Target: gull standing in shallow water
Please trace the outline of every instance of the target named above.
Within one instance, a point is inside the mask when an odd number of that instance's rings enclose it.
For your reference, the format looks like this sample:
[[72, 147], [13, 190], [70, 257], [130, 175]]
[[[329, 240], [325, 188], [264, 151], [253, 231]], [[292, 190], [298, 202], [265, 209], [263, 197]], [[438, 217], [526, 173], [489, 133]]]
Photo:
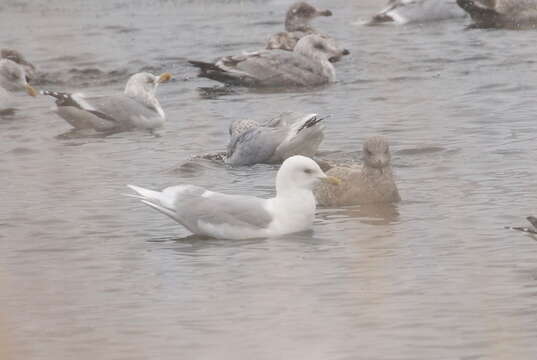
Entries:
[[265, 48], [270, 50], [277, 49], [293, 51], [298, 41], [303, 37], [309, 34], [319, 33], [309, 24], [312, 20], [320, 16], [332, 16], [332, 12], [329, 10], [321, 10], [305, 2], [296, 2], [288, 9], [285, 20], [285, 32], [280, 32], [270, 37]]
[[315, 114], [281, 113], [278, 117], [272, 119], [265, 123], [261, 124], [251, 120], [236, 120], [231, 123], [229, 130], [231, 138], [227, 148], [227, 152], [225, 162], [233, 166], [250, 165], [261, 163], [279, 163], [294, 155], [301, 155], [310, 157], [314, 156], [324, 137], [322, 119]]
[[209, 63], [198, 61], [188, 61], [193, 65], [200, 68], [200, 77], [204, 77], [228, 84], [255, 87], [282, 87], [315, 86], [322, 85], [336, 81], [336, 72], [332, 63], [340, 60], [343, 55], [349, 54], [348, 50], [337, 47], [334, 42], [320, 35], [312, 34], [301, 38], [293, 52], [279, 50], [263, 51], [243, 55], [222, 57], [214, 63]]
[[457, 0], [458, 5], [470, 15], [474, 23], [471, 27], [480, 28], [495, 28], [518, 29], [526, 29], [537, 28], [537, 0]]
[[132, 75], [127, 83], [123, 94], [108, 96], [96, 96], [92, 97], [79, 93], [72, 94], [45, 90], [41, 93], [56, 98], [57, 114], [77, 129], [93, 129], [99, 131], [112, 132], [136, 129], [154, 130], [163, 126], [166, 118], [163, 110], [155, 95], [158, 85], [169, 81], [173, 76], [169, 73], [164, 73], [159, 76], [143, 72]]
[[334, 176], [341, 180], [341, 184], [338, 187], [327, 184], [320, 184], [314, 188], [314, 193], [319, 205], [324, 206], [336, 206], [381, 203], [390, 203], [400, 201], [400, 196], [394, 180], [391, 165], [391, 157], [388, 143], [386, 139], [379, 136], [375, 136], [367, 139], [363, 147], [363, 165], [361, 169], [353, 167], [336, 166], [327, 171], [327, 175]]
[[36, 90], [28, 84], [26, 72], [22, 66], [9, 59], [0, 59], [0, 115], [10, 115], [14, 113], [14, 101], [11, 92], [15, 92], [25, 90], [28, 95], [36, 97], [37, 93]]
[[287, 159], [280, 168], [276, 177], [276, 197], [268, 199], [264, 199], [251, 196], [235, 195], [230, 195], [209, 191], [204, 188], [192, 185], [182, 185], [169, 187], [161, 191], [154, 191], [131, 185], [127, 185], [139, 195], [128, 195], [140, 199], [143, 203], [163, 213], [182, 225], [195, 234], [218, 238], [239, 239], [280, 236], [285, 234], [305, 231], [312, 228], [316, 207], [312, 189], [315, 183], [321, 180], [337, 183], [337, 179], [327, 176], [314, 161], [306, 157], [298, 155]]
[[373, 17], [368, 23], [370, 25], [385, 23], [389, 23], [404, 24], [414, 22], [424, 22], [449, 19], [454, 18], [464, 17], [465, 13], [457, 5], [456, 0], [389, 0], [387, 7]]

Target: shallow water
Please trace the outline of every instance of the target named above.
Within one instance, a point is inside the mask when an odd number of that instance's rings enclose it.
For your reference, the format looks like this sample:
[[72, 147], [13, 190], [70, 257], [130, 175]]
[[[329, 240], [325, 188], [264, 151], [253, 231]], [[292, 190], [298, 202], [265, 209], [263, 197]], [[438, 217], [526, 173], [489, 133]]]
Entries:
[[[0, 349], [15, 359], [534, 359], [537, 349], [537, 242], [530, 236], [503, 229], [504, 225], [522, 225], [525, 217], [535, 211], [535, 103], [537, 74], [533, 32], [479, 30], [465, 31], [466, 19], [426, 25], [365, 27], [355, 24], [380, 8], [377, 1], [318, 0], [315, 4], [332, 10], [335, 16], [316, 20], [317, 27], [339, 39], [352, 53], [337, 64], [339, 83], [318, 89], [277, 92], [242, 90], [225, 93], [200, 91], [217, 83], [195, 77], [196, 70], [186, 65], [186, 58], [206, 60], [244, 50], [257, 50], [271, 33], [279, 31], [288, 1], [51, 1], [38, 5], [26, 0], [8, 0], [0, 4], [0, 45], [20, 49], [42, 72], [35, 87], [101, 93], [120, 91], [129, 75], [140, 70], [171, 71], [177, 79], [160, 87], [158, 95], [170, 121], [159, 137], [137, 131], [104, 137], [59, 136], [71, 128], [52, 112], [53, 99], [18, 97], [23, 107], [15, 117], [0, 120], [0, 184], [2, 189], [0, 215]], [[225, 150], [228, 123], [239, 116], [263, 120], [277, 111], [304, 111], [330, 115], [321, 154], [337, 159], [358, 158], [365, 137], [380, 134], [390, 138], [395, 169], [403, 202], [393, 207], [319, 209], [313, 232], [272, 239], [240, 241], [199, 239], [157, 212], [121, 195], [127, 183], [156, 188], [187, 182], [226, 192], [271, 196], [277, 167], [264, 165], [233, 169], [191, 156]]]

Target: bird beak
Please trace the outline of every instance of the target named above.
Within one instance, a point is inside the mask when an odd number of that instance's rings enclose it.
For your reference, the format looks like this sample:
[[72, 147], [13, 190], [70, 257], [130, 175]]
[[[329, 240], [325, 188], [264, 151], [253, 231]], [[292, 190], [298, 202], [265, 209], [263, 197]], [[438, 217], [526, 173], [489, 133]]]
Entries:
[[336, 186], [341, 184], [341, 180], [339, 178], [332, 176], [327, 176], [321, 180], [323, 180], [323, 181]]
[[33, 97], [37, 96], [37, 92], [33, 87], [28, 84], [26, 84], [25, 87], [27, 94]]
[[158, 77], [157, 83], [158, 81], [159, 85], [161, 83], [165, 83], [171, 80], [173, 76], [171, 73], [167, 72], [162, 74]]

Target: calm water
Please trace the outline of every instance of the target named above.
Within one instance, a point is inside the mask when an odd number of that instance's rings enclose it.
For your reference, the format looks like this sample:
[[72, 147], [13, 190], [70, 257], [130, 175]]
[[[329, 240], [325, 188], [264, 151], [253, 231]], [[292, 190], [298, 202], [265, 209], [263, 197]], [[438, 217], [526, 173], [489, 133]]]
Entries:
[[[101, 138], [58, 136], [70, 130], [69, 125], [51, 112], [53, 100], [45, 97], [19, 99], [24, 108], [14, 119], [0, 120], [0, 200], [0, 354], [9, 359], [118, 359], [409, 359], [534, 359], [537, 352], [537, 242], [530, 236], [503, 229], [504, 225], [521, 225], [535, 210], [537, 58], [535, 54], [535, 32], [464, 30], [466, 19], [421, 26], [365, 27], [354, 24], [381, 7], [377, 1], [318, 0], [315, 4], [332, 10], [335, 16], [316, 20], [317, 27], [339, 39], [353, 53], [337, 64], [339, 82], [333, 86], [305, 91], [267, 92], [243, 90], [215, 95], [199, 89], [217, 84], [194, 76], [197, 72], [186, 65], [186, 58], [209, 60], [222, 55], [258, 49], [270, 34], [280, 30], [288, 1], [51, 1], [37, 5], [27, 0], [4, 0], [0, 5], [0, 45], [19, 49], [43, 72], [35, 87], [101, 93], [120, 92], [129, 74], [142, 70], [173, 72], [177, 80], [158, 89], [169, 122], [159, 138], [139, 131]], [[127, 183], [156, 188], [187, 182], [226, 192], [272, 196], [276, 166], [231, 169], [210, 161], [192, 159], [193, 155], [224, 150], [229, 122], [237, 118], [265, 119], [280, 110], [316, 112], [330, 116], [321, 150], [327, 157], [348, 159], [358, 157], [365, 137], [382, 133], [391, 140], [394, 164], [403, 201], [395, 207], [319, 209], [313, 233], [248, 241], [205, 240], [194, 237], [172, 221], [123, 195]]]

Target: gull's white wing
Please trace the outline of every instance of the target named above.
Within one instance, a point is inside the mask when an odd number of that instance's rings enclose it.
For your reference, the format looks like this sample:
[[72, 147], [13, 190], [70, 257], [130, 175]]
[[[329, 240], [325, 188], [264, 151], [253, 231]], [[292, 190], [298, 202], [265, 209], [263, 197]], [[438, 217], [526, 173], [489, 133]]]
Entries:
[[258, 237], [266, 236], [265, 232], [272, 221], [273, 217], [266, 208], [267, 200], [249, 196], [229, 195], [209, 191], [203, 188], [191, 185], [176, 186], [167, 188], [160, 192], [129, 185], [130, 188], [139, 194], [138, 198], [143, 202], [170, 217], [181, 224], [194, 233], [223, 238], [239, 238]]

